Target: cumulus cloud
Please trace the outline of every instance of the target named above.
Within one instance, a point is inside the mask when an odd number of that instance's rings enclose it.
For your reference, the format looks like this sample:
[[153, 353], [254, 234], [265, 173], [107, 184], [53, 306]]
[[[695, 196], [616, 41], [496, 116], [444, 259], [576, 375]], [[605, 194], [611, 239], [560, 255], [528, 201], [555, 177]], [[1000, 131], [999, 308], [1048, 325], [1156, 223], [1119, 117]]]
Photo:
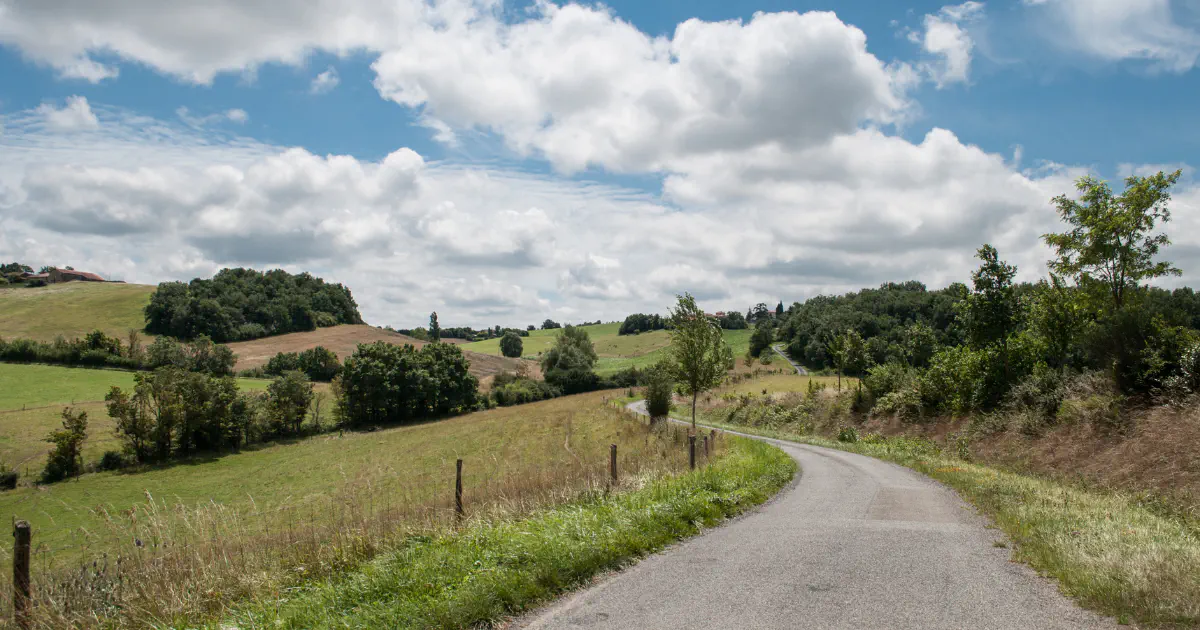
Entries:
[[945, 6], [938, 13], [925, 15], [923, 23], [924, 32], [910, 32], [909, 39], [921, 45], [926, 53], [940, 58], [938, 62], [921, 64], [922, 68], [939, 89], [953, 82], [967, 82], [974, 42], [966, 26], [981, 19], [984, 11], [984, 3], [971, 0], [962, 4]]
[[331, 91], [340, 83], [340, 78], [336, 69], [331, 66], [324, 71], [318, 74], [312, 81], [310, 85], [310, 93], [315, 94], [323, 94]]
[[541, 154], [562, 171], [577, 171], [593, 165], [616, 171], [670, 170], [683, 157], [776, 144], [797, 147], [818, 144], [865, 123], [888, 124], [902, 117], [908, 105], [892, 69], [866, 51], [866, 35], [827, 12], [756, 14], [750, 21], [706, 22], [694, 19], [681, 23], [670, 38], [649, 36], [602, 7], [560, 6], [538, 3], [536, 16], [512, 25], [485, 11], [468, 21], [421, 29], [401, 46], [380, 56], [373, 66], [380, 94], [454, 129], [479, 128], [498, 132], [517, 152]]
[[36, 111], [42, 116], [47, 127], [56, 131], [74, 131], [96, 129], [99, 125], [99, 120], [92, 110], [86, 98], [82, 96], [70, 96], [63, 107], [59, 108], [47, 103], [38, 107]]
[[1142, 60], [1150, 62], [1155, 69], [1181, 73], [1192, 69], [1200, 56], [1200, 35], [1195, 24], [1186, 25], [1179, 22], [1172, 9], [1170, 0], [1023, 0], [1035, 13], [1035, 17], [1049, 26], [1046, 31], [1059, 43], [1088, 55], [1105, 61]]

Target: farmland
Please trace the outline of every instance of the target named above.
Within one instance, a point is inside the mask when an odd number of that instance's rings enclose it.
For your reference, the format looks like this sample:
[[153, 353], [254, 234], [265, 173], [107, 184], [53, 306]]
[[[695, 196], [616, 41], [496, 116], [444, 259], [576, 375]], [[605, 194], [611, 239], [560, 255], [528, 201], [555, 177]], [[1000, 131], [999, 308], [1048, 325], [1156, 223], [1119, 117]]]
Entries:
[[[596, 364], [596, 373], [603, 375], [632, 367], [643, 368], [652, 365], [661, 359], [670, 341], [667, 331], [661, 330], [632, 335], [618, 335], [620, 323], [580, 326], [587, 331], [599, 358]], [[534, 358], [553, 347], [559, 329], [529, 331], [529, 336], [523, 338], [523, 357]], [[735, 357], [741, 357], [747, 350], [752, 329], [723, 331], [725, 339], [730, 345]], [[463, 349], [477, 353], [500, 356], [499, 338], [462, 344]]]
[[[118, 447], [113, 431], [114, 423], [107, 415], [103, 401], [105, 395], [113, 385], [128, 389], [134, 386], [134, 372], [76, 368], [55, 366], [0, 363], [0, 418], [4, 428], [0, 438], [0, 460], [19, 470], [33, 472], [40, 469], [42, 459], [51, 447], [44, 439], [48, 431], [59, 427], [62, 408], [69, 405], [87, 412], [90, 424], [89, 437], [84, 450], [85, 461], [95, 461], [104, 451]], [[241, 389], [254, 391], [265, 390], [269, 380], [238, 378], [238, 385]]]
[[95, 329], [100, 329], [109, 335], [124, 339], [129, 330], [142, 330], [145, 326], [143, 311], [155, 286], [115, 283], [71, 282], [36, 288], [0, 288], [0, 336], [7, 338], [30, 338], [41, 341], [51, 341], [60, 335], [68, 339], [81, 336]]
[[[208, 588], [234, 596], [272, 591], [297, 576], [288, 573], [293, 562], [311, 563], [315, 572], [330, 558], [295, 559], [302, 548], [317, 554], [346, 552], [321, 542], [352, 528], [359, 540], [354, 562], [386, 546], [394, 533], [410, 528], [428, 528], [446, 520], [457, 458], [465, 459], [464, 482], [469, 513], [517, 516], [603, 482], [609, 444], [619, 444], [622, 470], [630, 477], [686, 467], [685, 451], [673, 432], [650, 432], [644, 424], [603, 403], [604, 393], [595, 393], [510, 408], [495, 409], [441, 421], [372, 432], [322, 435], [292, 443], [265, 445], [233, 453], [200, 458], [136, 474], [92, 473], [73, 481], [38, 488], [26, 487], [0, 495], [0, 511], [30, 520], [38, 538], [38, 567], [51, 567], [108, 552], [130, 554], [134, 539], [171, 547], [188, 542], [187, 553], [153, 565], [155, 571], [176, 571], [169, 578], [189, 585], [188, 591], [156, 596], [153, 614], [196, 611], [214, 604], [202, 595]], [[231, 568], [214, 569], [203, 554], [221, 554], [237, 549], [235, 556], [222, 556]]]
[[[380, 341], [398, 345], [409, 344], [420, 347], [427, 343], [411, 337], [368, 325], [341, 325], [305, 332], [293, 333], [228, 344], [238, 358], [235, 370], [244, 370], [263, 366], [278, 352], [298, 352], [321, 345], [334, 352], [343, 361], [352, 354], [358, 344]], [[471, 363], [470, 372], [481, 380], [504, 370], [515, 371], [521, 360], [499, 356], [498, 344], [495, 354], [482, 354], [477, 351], [467, 353], [467, 358]], [[470, 351], [470, 345], [463, 345], [464, 349]]]

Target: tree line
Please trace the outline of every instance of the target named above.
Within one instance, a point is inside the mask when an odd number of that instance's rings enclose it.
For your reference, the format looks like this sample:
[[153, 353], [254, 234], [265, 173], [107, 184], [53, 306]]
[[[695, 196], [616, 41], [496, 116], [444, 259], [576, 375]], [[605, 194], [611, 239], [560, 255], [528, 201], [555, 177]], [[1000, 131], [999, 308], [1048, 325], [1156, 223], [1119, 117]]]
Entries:
[[293, 274], [278, 269], [265, 272], [241, 268], [223, 269], [210, 279], [197, 278], [188, 283], [178, 282], [160, 282], [144, 310], [147, 333], [191, 339], [204, 335], [218, 342], [238, 341], [343, 324], [361, 324], [362, 319], [349, 289], [340, 284], [331, 284], [307, 273]]
[[1113, 399], [1173, 400], [1200, 391], [1200, 299], [1190, 287], [1170, 291], [1148, 285], [1155, 279], [1182, 273], [1158, 255], [1170, 240], [1155, 227], [1170, 220], [1169, 192], [1181, 173], [1127, 177], [1124, 191], [1117, 195], [1105, 182], [1088, 176], [1077, 181], [1078, 199], [1062, 195], [1052, 200], [1067, 231], [1042, 236], [1054, 253], [1047, 277], [1035, 283], [1015, 283], [1017, 269], [988, 243], [977, 251], [979, 266], [971, 275], [970, 285], [957, 283], [934, 292], [917, 283], [889, 284], [838, 297], [818, 297], [793, 306], [771, 336], [786, 343], [790, 354], [812, 367], [865, 375], [856, 406], [911, 418], [1014, 407], [1034, 411], [1051, 423], [1060, 412], [1064, 391], [1085, 380], [1107, 383]]
[[0, 339], [0, 361], [24, 363], [42, 363], [86, 367], [107, 367], [134, 370], [151, 370], [166, 366], [218, 375], [232, 375], [236, 357], [228, 346], [217, 344], [204, 335], [185, 343], [168, 337], [159, 337], [146, 346], [137, 330], [130, 332], [125, 342], [96, 329], [82, 338], [68, 340], [60, 336], [50, 343], [21, 338], [9, 340]]

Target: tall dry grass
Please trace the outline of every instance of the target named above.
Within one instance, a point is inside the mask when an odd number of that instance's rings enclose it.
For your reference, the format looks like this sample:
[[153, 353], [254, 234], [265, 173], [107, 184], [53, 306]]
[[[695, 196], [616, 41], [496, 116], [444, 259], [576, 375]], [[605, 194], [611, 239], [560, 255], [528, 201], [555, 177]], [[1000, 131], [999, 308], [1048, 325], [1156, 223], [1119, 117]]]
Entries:
[[[91, 508], [102, 531], [87, 532], [92, 543], [73, 550], [37, 548], [33, 561], [34, 625], [39, 628], [137, 627], [217, 618], [234, 603], [283, 597], [304, 582], [353, 568], [384, 551], [398, 548], [413, 537], [432, 536], [458, 526], [453, 507], [454, 461], [448, 461], [437, 470], [405, 471], [401, 481], [395, 468], [383, 463], [332, 483], [325, 500], [283, 501], [266, 507], [250, 498], [242, 503], [184, 507], [147, 494], [145, 502], [123, 510], [102, 506]], [[522, 450], [517, 458], [496, 455], [513, 449], [480, 452], [465, 461], [464, 468], [472, 473], [464, 493], [468, 520], [516, 517], [592, 493], [609, 491], [608, 440], [618, 443], [620, 475], [628, 482], [683, 470], [688, 466], [685, 431], [677, 426], [650, 426], [639, 418], [614, 408], [594, 408], [585, 413], [566, 414], [551, 426], [561, 439], [541, 440], [539, 448]], [[11, 577], [6, 571], [0, 586], [4, 594], [0, 624], [11, 624]], [[580, 430], [582, 423], [599, 423], [614, 431]], [[538, 412], [538, 405], [527, 405], [530, 414]]]

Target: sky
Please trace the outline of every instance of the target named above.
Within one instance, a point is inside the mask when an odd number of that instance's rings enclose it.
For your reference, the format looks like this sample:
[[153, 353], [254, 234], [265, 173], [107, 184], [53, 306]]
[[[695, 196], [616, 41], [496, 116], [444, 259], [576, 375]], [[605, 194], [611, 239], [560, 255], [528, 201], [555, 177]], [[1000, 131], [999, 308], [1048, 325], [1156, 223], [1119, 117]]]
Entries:
[[549, 318], [566, 322], [619, 320], [631, 312], [665, 312], [684, 290], [713, 312], [917, 279], [934, 288], [969, 279], [977, 247], [989, 242], [1030, 281], [1043, 276], [1049, 253], [1039, 236], [1062, 229], [1050, 200], [1090, 173], [1121, 189], [1124, 176], [1183, 169], [1165, 229], [1174, 242], [1163, 253], [1185, 272], [1163, 285], [1200, 284], [1200, 194], [1192, 168], [1199, 163], [1200, 0], [1016, 0], [988, 2], [625, 0], [596, 4], [486, 0], [211, 0], [198, 4], [150, 0], [0, 0], [0, 260], [67, 266], [130, 282], [188, 280], [238, 266], [306, 271], [350, 287], [368, 323], [406, 328], [422, 325], [433, 310], [445, 326], [522, 326]]

